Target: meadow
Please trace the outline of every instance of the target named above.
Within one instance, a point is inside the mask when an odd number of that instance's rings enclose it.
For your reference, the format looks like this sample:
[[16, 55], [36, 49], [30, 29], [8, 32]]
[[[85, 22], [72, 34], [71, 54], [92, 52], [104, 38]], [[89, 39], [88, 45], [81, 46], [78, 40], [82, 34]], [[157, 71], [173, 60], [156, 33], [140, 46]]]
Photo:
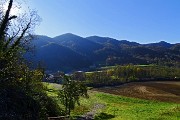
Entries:
[[[123, 95], [117, 95], [108, 93], [105, 91], [100, 91], [97, 89], [93, 89], [88, 91], [89, 97], [88, 99], [84, 98], [81, 98], [80, 101], [81, 105], [79, 107], [78, 104], [74, 110], [73, 110], [71, 114], [73, 119], [83, 117], [89, 118], [94, 117], [95, 120], [104, 120], [108, 119], [115, 120], [155, 120], [176, 120], [180, 119], [180, 105], [179, 103], [169, 102], [167, 101], [161, 102], [157, 100], [148, 100], [136, 98], [121, 96]], [[60, 101], [58, 99], [57, 94], [57, 90], [61, 88], [61, 86], [62, 85], [45, 83], [47, 87], [47, 94], [55, 99], [61, 107]]]

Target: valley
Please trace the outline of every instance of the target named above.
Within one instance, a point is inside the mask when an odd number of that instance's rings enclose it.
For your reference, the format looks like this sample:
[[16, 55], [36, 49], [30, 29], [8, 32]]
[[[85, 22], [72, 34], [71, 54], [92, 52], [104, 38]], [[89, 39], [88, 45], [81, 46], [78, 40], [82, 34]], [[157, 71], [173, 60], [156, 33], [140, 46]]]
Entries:
[[180, 43], [179, 24], [180, 18], [179, 13], [180, 9], [178, 0], [174, 1], [162, 0], [137, 1], [129, 0], [65, 0], [29, 0], [0, 0], [0, 120], [180, 120]]
[[45, 69], [52, 73], [58, 71], [63, 71], [67, 73], [69, 72], [81, 70], [85, 71], [92, 70], [97, 68], [107, 66], [122, 65], [135, 64], [133, 65], [145, 64], [143, 65], [155, 64], [169, 66], [173, 66], [180, 67], [180, 43], [172, 44], [163, 41], [156, 43], [142, 44], [125, 40], [117, 40], [112, 38], [106, 37], [92, 36], [84, 38], [71, 33], [67, 33], [62, 35], [52, 38], [45, 36], [36, 35], [32, 41], [32, 46], [35, 46], [34, 52], [33, 54], [29, 53], [25, 55], [27, 59], [34, 62], [34, 66], [37, 66], [38, 63], [41, 62]]

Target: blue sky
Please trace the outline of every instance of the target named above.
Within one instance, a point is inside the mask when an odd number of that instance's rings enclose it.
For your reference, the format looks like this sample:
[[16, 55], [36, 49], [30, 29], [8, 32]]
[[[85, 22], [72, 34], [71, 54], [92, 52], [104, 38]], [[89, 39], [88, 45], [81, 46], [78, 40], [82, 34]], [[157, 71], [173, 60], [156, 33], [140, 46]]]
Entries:
[[41, 24], [36, 28], [35, 32], [36, 34], [45, 35], [53, 37], [66, 33], [72, 33], [84, 37], [95, 35], [106, 37], [110, 37], [115, 38], [120, 40], [123, 39], [143, 43], [158, 42], [163, 40], [172, 43], [180, 43], [180, 0], [31, 0], [27, 2], [31, 8], [37, 10], [42, 20]]

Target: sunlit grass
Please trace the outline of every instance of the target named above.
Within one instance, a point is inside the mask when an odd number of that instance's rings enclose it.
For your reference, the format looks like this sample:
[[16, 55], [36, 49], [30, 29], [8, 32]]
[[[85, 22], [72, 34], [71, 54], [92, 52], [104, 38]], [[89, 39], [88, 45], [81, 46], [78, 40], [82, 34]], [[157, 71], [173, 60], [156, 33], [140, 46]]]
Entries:
[[[116, 116], [115, 117], [111, 119], [116, 120], [125, 120], [129, 119], [132, 120], [137, 120], [142, 119], [140, 120], [151, 119], [163, 119], [172, 120], [176, 120], [180, 118], [180, 106], [177, 104], [172, 103], [158, 102], [146, 100], [136, 99], [118, 96], [113, 95], [109, 94], [101, 93], [96, 93], [95, 97], [96, 96], [106, 103], [107, 106], [106, 107], [103, 112], [106, 113]], [[167, 113], [169, 114], [166, 114]]]
[[[86, 113], [92, 109], [95, 104], [101, 104], [105, 105], [105, 108], [98, 110], [95, 119], [99, 120], [100, 119], [106, 119], [104, 118], [115, 120], [145, 120], [149, 119], [168, 120], [176, 120], [180, 119], [180, 104], [173, 103], [159, 102], [154, 101], [131, 98], [120, 96], [105, 93], [89, 90], [88, 95], [89, 93], [89, 97], [88, 99], [84, 98], [81, 98], [80, 101], [81, 105], [79, 107], [78, 104], [74, 110], [73, 110], [71, 115], [73, 116], [82, 115]], [[61, 85], [53, 84], [46, 84], [48, 89], [49, 89], [47, 92], [49, 96], [53, 97], [57, 97], [57, 89], [61, 89]], [[57, 98], [57, 103], [61, 106], [60, 100], [59, 102]]]

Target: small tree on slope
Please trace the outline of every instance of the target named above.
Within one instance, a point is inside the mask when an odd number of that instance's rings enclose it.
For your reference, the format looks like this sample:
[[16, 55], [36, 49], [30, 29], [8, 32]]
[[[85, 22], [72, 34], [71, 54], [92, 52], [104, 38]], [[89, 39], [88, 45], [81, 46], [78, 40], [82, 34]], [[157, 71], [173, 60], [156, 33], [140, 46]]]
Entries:
[[66, 115], [70, 115], [72, 109], [73, 110], [75, 107], [76, 102], [79, 106], [80, 105], [79, 98], [80, 100], [80, 96], [87, 97], [88, 97], [87, 91], [87, 87], [81, 82], [73, 80], [69, 80], [71, 79], [67, 76], [64, 77], [64, 82], [62, 88], [59, 92], [59, 96], [63, 105], [65, 106]]

